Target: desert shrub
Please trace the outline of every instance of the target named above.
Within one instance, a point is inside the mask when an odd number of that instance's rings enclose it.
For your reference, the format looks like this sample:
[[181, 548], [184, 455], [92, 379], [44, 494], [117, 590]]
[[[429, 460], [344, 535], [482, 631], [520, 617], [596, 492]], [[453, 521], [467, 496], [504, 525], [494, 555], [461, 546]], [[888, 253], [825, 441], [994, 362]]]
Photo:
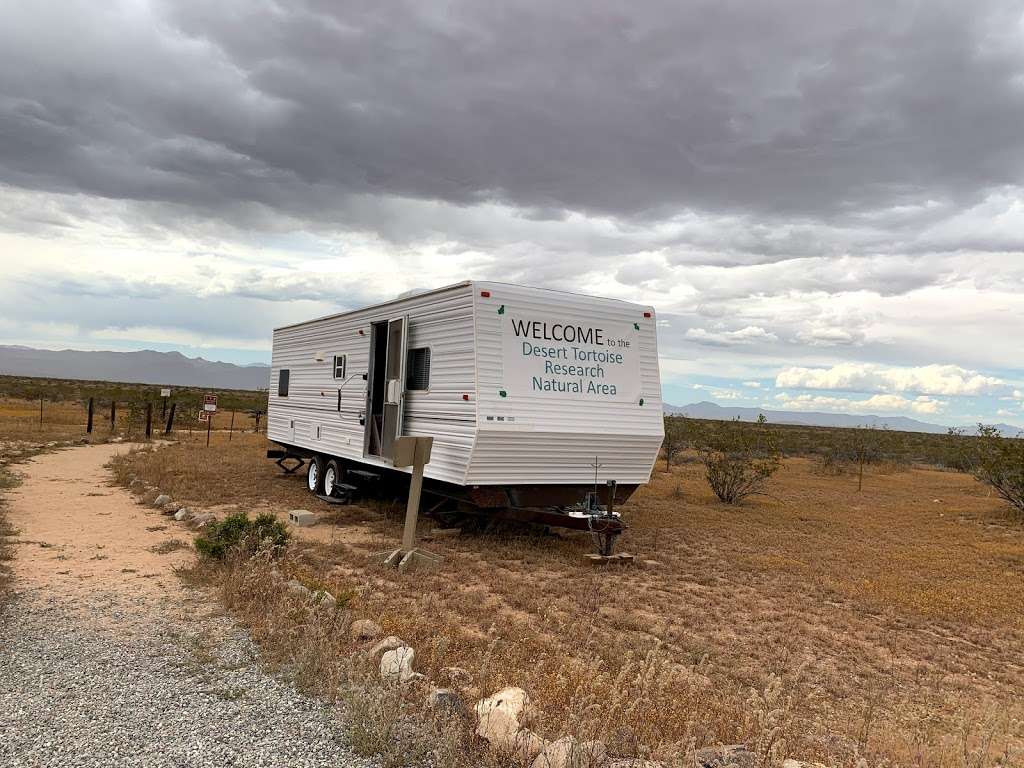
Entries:
[[974, 472], [978, 480], [988, 485], [995, 490], [998, 495], [1012, 507], [1018, 516], [1024, 517], [1024, 440], [1003, 437], [995, 427], [979, 425], [979, 434], [974, 461]]
[[263, 548], [275, 553], [282, 551], [287, 542], [289, 535], [285, 526], [272, 515], [263, 513], [251, 521], [245, 513], [239, 513], [226, 517], [223, 521], [211, 523], [200, 537], [195, 538], [195, 547], [200, 556], [212, 559], [224, 559], [229, 553], [238, 552], [248, 555], [254, 554], [258, 549]]
[[665, 469], [669, 471], [673, 458], [686, 448], [688, 440], [688, 419], [682, 416], [666, 415], [664, 419], [664, 436], [662, 446], [666, 462]]
[[705, 468], [705, 474], [711, 488], [721, 501], [735, 505], [751, 495], [764, 494], [769, 478], [777, 472], [781, 465], [781, 459], [770, 433], [763, 425], [751, 426], [733, 422], [712, 434], [708, 434], [698, 449], [700, 458]]

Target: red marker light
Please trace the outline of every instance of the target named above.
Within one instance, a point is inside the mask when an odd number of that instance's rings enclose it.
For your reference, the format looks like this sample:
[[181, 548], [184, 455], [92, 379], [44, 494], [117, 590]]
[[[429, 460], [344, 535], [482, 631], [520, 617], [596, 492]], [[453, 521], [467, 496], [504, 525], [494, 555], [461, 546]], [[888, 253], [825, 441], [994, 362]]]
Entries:
[[651, 318], [652, 316], [651, 312], [644, 311], [643, 316], [646, 318]]
[[468, 394], [464, 394], [463, 393], [462, 398], [464, 401], [469, 401], [470, 398]]
[[491, 294], [490, 291], [484, 290], [482, 290], [480, 296], [486, 298], [490, 298]]

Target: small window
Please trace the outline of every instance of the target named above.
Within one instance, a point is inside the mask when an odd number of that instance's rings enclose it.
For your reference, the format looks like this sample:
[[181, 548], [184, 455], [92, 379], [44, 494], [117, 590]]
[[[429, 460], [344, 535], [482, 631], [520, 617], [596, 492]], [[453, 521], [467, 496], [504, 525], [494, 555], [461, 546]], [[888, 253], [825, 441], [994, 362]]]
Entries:
[[278, 397], [287, 397], [289, 391], [290, 369], [281, 369], [279, 373], [278, 390]]
[[411, 391], [418, 390], [427, 390], [429, 386], [430, 356], [430, 348], [423, 347], [408, 350], [406, 371], [407, 375], [406, 382], [406, 388]]
[[335, 355], [333, 359], [333, 379], [344, 379], [346, 375], [346, 355]]

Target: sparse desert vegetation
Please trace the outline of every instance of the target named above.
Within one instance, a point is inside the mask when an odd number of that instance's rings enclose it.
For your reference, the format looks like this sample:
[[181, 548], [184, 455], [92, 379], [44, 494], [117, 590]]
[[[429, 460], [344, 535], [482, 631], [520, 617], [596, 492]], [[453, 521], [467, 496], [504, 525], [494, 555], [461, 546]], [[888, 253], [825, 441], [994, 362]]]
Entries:
[[[426, 522], [424, 546], [444, 557], [441, 569], [404, 574], [380, 568], [372, 557], [400, 538], [399, 504], [378, 501], [346, 507], [322, 507], [305, 492], [303, 478], [283, 475], [264, 457], [265, 441], [256, 435], [217, 437], [210, 449], [186, 442], [136, 453], [114, 464], [115, 475], [126, 485], [134, 474], [189, 505], [282, 517], [293, 507], [313, 508], [323, 516], [318, 527], [297, 530], [281, 569], [290, 577], [345, 595], [346, 618], [371, 617], [416, 648], [416, 668], [438, 681], [449, 666], [466, 668], [474, 680], [461, 692], [468, 700], [511, 684], [527, 689], [539, 708], [541, 735], [604, 738], [615, 753], [685, 760], [689, 749], [717, 743], [747, 743], [768, 765], [787, 755], [836, 764], [947, 766], [1014, 765], [1021, 761], [1024, 675], [1024, 531], [1000, 498], [972, 475], [934, 465], [956, 452], [949, 437], [879, 432], [880, 450], [866, 468], [859, 493], [859, 472], [821, 472], [821, 450], [849, 439], [843, 430], [773, 428], [772, 437], [782, 458], [763, 495], [751, 496], [738, 505], [721, 503], [709, 486], [697, 451], [684, 451], [621, 509], [630, 527], [619, 546], [639, 556], [633, 567], [596, 568], [582, 561], [592, 545], [588, 536], [510, 529], [433, 540]], [[217, 583], [228, 605], [251, 626], [270, 656], [303, 669], [307, 682], [328, 693], [343, 695], [354, 672], [348, 658], [361, 647], [336, 626], [312, 627], [277, 605], [262, 586], [257, 561], [204, 566], [208, 583]], [[702, 431], [729, 428], [708, 422], [690, 425], [696, 447]], [[373, 698], [359, 705], [376, 712]]]

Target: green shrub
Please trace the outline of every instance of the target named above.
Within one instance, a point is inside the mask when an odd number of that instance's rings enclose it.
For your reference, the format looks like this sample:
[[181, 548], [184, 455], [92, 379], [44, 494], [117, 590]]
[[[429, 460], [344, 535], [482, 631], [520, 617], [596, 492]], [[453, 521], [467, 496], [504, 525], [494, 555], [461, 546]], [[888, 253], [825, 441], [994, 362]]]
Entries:
[[223, 521], [211, 523], [195, 541], [196, 550], [201, 557], [213, 559], [223, 559], [230, 553], [239, 553], [250, 556], [260, 549], [267, 549], [278, 555], [287, 543], [289, 536], [286, 526], [270, 514], [262, 514], [251, 521], [245, 513], [238, 513], [227, 517]]
[[752, 426], [732, 422], [707, 435], [698, 450], [710, 487], [721, 501], [735, 505], [748, 496], [765, 493], [768, 480], [778, 471], [781, 465], [781, 458], [771, 433], [763, 423]]
[[979, 424], [979, 434], [974, 469], [977, 479], [993, 488], [1000, 497], [1011, 506], [1018, 516], [1024, 517], [1024, 439], [1002, 437], [997, 428]]

